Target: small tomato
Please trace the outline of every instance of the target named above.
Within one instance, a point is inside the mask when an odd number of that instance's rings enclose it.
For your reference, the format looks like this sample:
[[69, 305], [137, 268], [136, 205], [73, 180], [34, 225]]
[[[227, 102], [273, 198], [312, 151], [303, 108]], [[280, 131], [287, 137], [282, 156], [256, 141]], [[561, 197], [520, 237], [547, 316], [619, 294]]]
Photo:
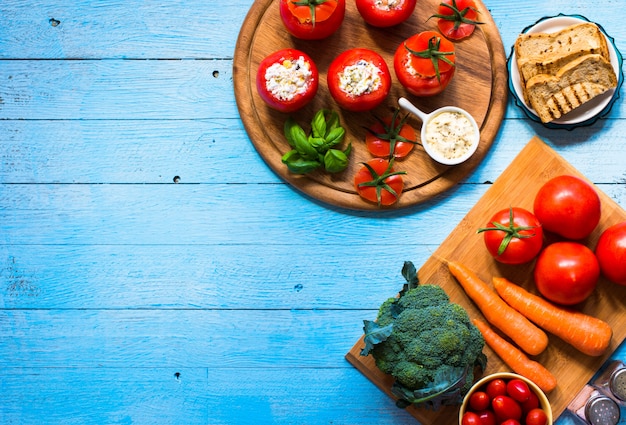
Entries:
[[477, 413], [473, 412], [465, 412], [463, 416], [461, 421], [461, 425], [481, 425], [480, 419]]
[[492, 399], [492, 408], [497, 418], [501, 421], [512, 419], [517, 421], [521, 420], [522, 414], [522, 410], [520, 405], [514, 400], [508, 396], [504, 395], [498, 395]]
[[469, 404], [472, 410], [477, 411], [481, 411], [487, 409], [490, 405], [490, 397], [486, 392], [482, 391], [476, 391], [470, 395]]
[[548, 421], [548, 418], [545, 412], [540, 408], [535, 408], [526, 414], [525, 423], [527, 425], [547, 425]]
[[508, 381], [507, 386], [507, 394], [516, 401], [520, 403], [523, 403], [529, 400], [531, 391], [527, 383], [519, 379], [514, 378]]
[[606, 229], [601, 235], [595, 249], [595, 253], [599, 263], [602, 274], [609, 280], [617, 284], [626, 285], [626, 221], [614, 225]]
[[499, 395], [506, 395], [506, 381], [502, 379], [497, 378], [492, 380], [488, 383], [486, 387], [486, 391], [490, 398], [492, 399]]

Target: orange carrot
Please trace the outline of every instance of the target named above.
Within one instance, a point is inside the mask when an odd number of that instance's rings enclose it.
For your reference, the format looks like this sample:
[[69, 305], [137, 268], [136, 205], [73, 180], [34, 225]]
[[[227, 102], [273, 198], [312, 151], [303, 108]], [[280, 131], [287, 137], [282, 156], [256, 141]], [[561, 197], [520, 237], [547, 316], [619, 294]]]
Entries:
[[530, 355], [537, 355], [544, 351], [548, 344], [548, 337], [546, 333], [533, 324], [525, 317], [506, 303], [483, 281], [471, 270], [458, 262], [448, 262], [449, 270], [461, 285], [467, 294], [479, 308], [486, 319], [510, 338], [523, 350]]
[[612, 329], [609, 324], [597, 318], [575, 311], [562, 308], [552, 304], [539, 296], [531, 293], [504, 278], [493, 278], [494, 287], [499, 295], [510, 305], [546, 331], [555, 335], [570, 344], [583, 353], [592, 356], [600, 356], [608, 349], [612, 336]]
[[527, 378], [533, 382], [543, 391], [547, 393], [553, 390], [557, 386], [557, 381], [554, 375], [541, 364], [528, 358], [523, 352], [500, 336], [484, 322], [478, 319], [474, 319], [473, 323], [480, 331], [487, 344], [514, 372]]

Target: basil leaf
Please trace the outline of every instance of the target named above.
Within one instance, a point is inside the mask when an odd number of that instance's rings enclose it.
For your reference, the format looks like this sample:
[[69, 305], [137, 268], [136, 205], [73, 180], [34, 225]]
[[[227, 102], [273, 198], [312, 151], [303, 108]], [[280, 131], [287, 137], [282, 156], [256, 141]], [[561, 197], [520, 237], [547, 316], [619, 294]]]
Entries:
[[316, 169], [321, 165], [319, 161], [313, 160], [309, 160], [302, 158], [296, 150], [288, 151], [281, 159], [291, 172], [298, 174], [305, 174]]
[[345, 170], [348, 164], [348, 159], [346, 155], [342, 151], [334, 149], [329, 149], [324, 156], [324, 165], [327, 172], [332, 173], [336, 173]]
[[326, 149], [325, 145], [325, 141], [324, 138], [318, 137], [309, 136], [309, 143], [316, 149], [319, 154], [321, 150], [325, 150]]
[[299, 126], [291, 116], [286, 121], [283, 128], [284, 134], [288, 142], [291, 147], [295, 148], [295, 142], [296, 138], [301, 137], [306, 137], [306, 133], [304, 131], [301, 126]]
[[331, 131], [335, 129], [340, 127], [339, 115], [336, 111], [332, 110], [333, 111], [326, 111], [327, 115], [326, 122], [326, 130], [325, 137], [327, 138]]
[[327, 126], [325, 116], [325, 110], [323, 109], [316, 113], [311, 123], [311, 127], [313, 137], [320, 138], [324, 138], [326, 131]]
[[305, 159], [311, 160], [315, 160], [318, 158], [318, 154], [317, 150], [313, 147], [309, 141], [308, 137], [301, 138], [299, 137], [295, 139], [295, 147], [299, 154]]
[[332, 129], [326, 137], [326, 144], [329, 148], [330, 147], [334, 146], [342, 142], [345, 135], [345, 129], [342, 127], [337, 127], [333, 129]]

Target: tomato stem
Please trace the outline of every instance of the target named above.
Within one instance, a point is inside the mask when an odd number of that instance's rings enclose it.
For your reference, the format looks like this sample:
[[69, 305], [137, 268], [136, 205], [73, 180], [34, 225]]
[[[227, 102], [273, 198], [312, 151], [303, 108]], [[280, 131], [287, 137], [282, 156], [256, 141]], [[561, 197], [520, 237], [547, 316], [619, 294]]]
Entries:
[[498, 255], [502, 255], [507, 248], [510, 242], [514, 238], [521, 239], [534, 237], [536, 233], [528, 234], [521, 234], [520, 231], [531, 230], [537, 227], [535, 226], [515, 226], [514, 221], [513, 208], [510, 208], [509, 213], [509, 222], [508, 226], [502, 224], [493, 220], [492, 224], [496, 227], [479, 228], [476, 233], [481, 233], [487, 231], [491, 231], [495, 230], [505, 232], [506, 234], [502, 240], [498, 250]]
[[436, 14], [432, 15], [429, 19], [434, 17], [455, 22], [454, 23], [454, 30], [458, 30], [461, 24], [465, 24], [476, 25], [483, 24], [483, 22], [472, 20], [465, 17], [467, 13], [471, 10], [479, 14], [478, 10], [472, 7], [467, 7], [461, 10], [458, 9], [456, 2], [456, 0], [452, 0], [451, 4], [440, 2], [440, 6], [448, 8], [452, 10], [452, 15], [442, 14]]
[[413, 55], [426, 59], [431, 59], [438, 81], [440, 81], [439, 60], [443, 61], [447, 63], [454, 68], [455, 64], [445, 56], [454, 55], [454, 52], [450, 52], [440, 51], [441, 38], [434, 36], [429, 39], [428, 48], [424, 50], [420, 51], [415, 51], [410, 48], [405, 44], [405, 48]]
[[310, 10], [311, 18], [311, 23], [313, 27], [315, 27], [316, 19], [316, 15], [315, 10], [316, 6], [318, 6], [328, 1], [337, 1], [335, 0], [300, 0], [290, 2], [296, 6], [308, 6]]

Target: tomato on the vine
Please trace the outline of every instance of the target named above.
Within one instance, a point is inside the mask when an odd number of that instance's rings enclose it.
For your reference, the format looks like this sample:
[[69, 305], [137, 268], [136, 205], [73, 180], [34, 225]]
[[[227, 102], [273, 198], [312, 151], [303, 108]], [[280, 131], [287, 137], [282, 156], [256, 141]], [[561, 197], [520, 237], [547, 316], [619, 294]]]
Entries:
[[356, 0], [356, 6], [363, 19], [370, 25], [383, 28], [397, 25], [408, 19], [412, 14], [416, 6], [417, 0], [384, 1], [376, 0]]
[[582, 302], [592, 294], [597, 284], [600, 273], [600, 268], [596, 257], [591, 249], [581, 243], [570, 241], [557, 242], [547, 246], [539, 255], [536, 262], [534, 272], [534, 278], [537, 289], [546, 299], [562, 305], [573, 305]]
[[342, 108], [352, 111], [363, 111], [370, 110], [382, 103], [389, 93], [391, 86], [391, 78], [388, 66], [382, 56], [374, 51], [362, 48], [354, 48], [345, 51], [338, 55], [330, 64], [327, 72], [328, 88], [331, 95]]
[[569, 239], [578, 240], [585, 238], [594, 230], [601, 218], [601, 202], [598, 194], [590, 184], [578, 177], [570, 175], [561, 175], [551, 179], [542, 186], [537, 193], [534, 200], [534, 213], [542, 224], [545, 230]]
[[626, 221], [611, 226], [602, 232], [595, 249], [595, 253], [599, 263], [602, 274], [609, 280], [617, 284], [626, 285]]
[[470, 36], [473, 32], [476, 26], [483, 23], [477, 20], [478, 15], [478, 11], [474, 0], [443, 0], [438, 9], [438, 13], [432, 16], [438, 18], [437, 24], [440, 31], [444, 36], [452, 40], [460, 40]]
[[410, 153], [417, 142], [417, 132], [411, 125], [407, 123], [408, 115], [401, 118], [399, 116], [399, 109], [396, 109], [391, 118], [387, 117], [383, 119], [377, 118], [377, 122], [367, 129], [365, 140], [368, 151], [375, 157], [390, 158], [402, 158], [406, 156]]
[[483, 233], [484, 242], [490, 254], [498, 261], [504, 264], [522, 264], [530, 261], [538, 255], [543, 245], [543, 229], [541, 223], [531, 212], [519, 207], [513, 207], [501, 210], [494, 214], [485, 228], [478, 229], [478, 233]]
[[312, 59], [304, 52], [290, 48], [277, 51], [269, 55], [260, 62], [256, 78], [257, 91], [263, 100], [272, 108], [285, 113], [292, 112], [301, 108], [311, 101], [317, 93], [319, 82], [318, 70]]
[[359, 195], [365, 200], [376, 203], [380, 206], [387, 206], [397, 202], [404, 188], [404, 184], [402, 175], [407, 173], [404, 171], [396, 171], [393, 167], [393, 160], [390, 161], [382, 158], [375, 158], [363, 164], [362, 168], [356, 174], [354, 180], [355, 187]]
[[417, 96], [433, 96], [440, 93], [448, 86], [455, 72], [455, 51], [453, 43], [434, 31], [424, 31], [409, 38], [399, 45], [394, 55], [394, 69], [399, 82], [405, 87], [407, 91]]
[[297, 38], [307, 40], [317, 40], [329, 37], [338, 30], [344, 20], [345, 12], [345, 0], [280, 0], [279, 9], [281, 18], [285, 27], [290, 34]]

